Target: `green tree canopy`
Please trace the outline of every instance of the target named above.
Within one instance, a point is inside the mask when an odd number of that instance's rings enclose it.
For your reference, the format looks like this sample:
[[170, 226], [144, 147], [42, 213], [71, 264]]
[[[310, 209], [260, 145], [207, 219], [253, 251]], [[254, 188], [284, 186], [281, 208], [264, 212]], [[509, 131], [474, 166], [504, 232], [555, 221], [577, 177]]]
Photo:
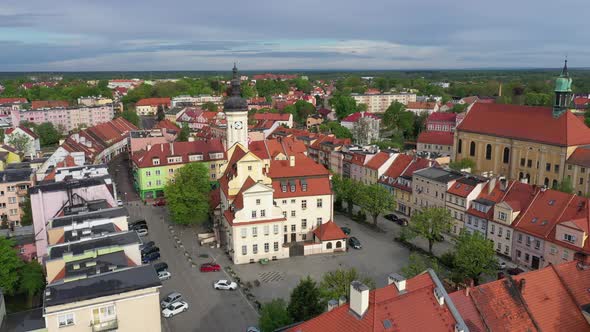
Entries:
[[443, 236], [442, 234], [451, 230], [451, 225], [452, 217], [450, 213], [446, 208], [438, 207], [429, 207], [415, 213], [411, 218], [407, 232], [405, 235], [410, 237], [421, 237], [428, 241], [429, 247], [429, 252], [432, 253], [432, 247], [436, 240]]
[[378, 216], [383, 213], [394, 210], [396, 203], [392, 194], [380, 184], [362, 185], [360, 192], [360, 197], [358, 197], [358, 203], [365, 212], [372, 216], [374, 225], [377, 226]]
[[481, 276], [485, 274], [493, 274], [496, 270], [498, 266], [495, 252], [493, 246], [493, 242], [487, 239], [480, 233], [476, 231], [472, 234], [466, 231], [462, 231], [456, 241], [454, 259], [455, 270], [454, 273], [461, 276], [473, 279], [475, 284], [477, 285]]
[[22, 209], [23, 211], [20, 223], [23, 226], [27, 226], [32, 225], [33, 221], [32, 210], [30, 198], [30, 196], [26, 196], [24, 201], [22, 204]]
[[43, 273], [43, 269], [41, 265], [36, 261], [32, 261], [23, 265], [23, 266], [20, 272], [20, 279], [19, 288], [20, 292], [27, 294], [29, 304], [31, 304], [32, 298], [34, 295], [43, 289], [45, 285], [45, 281]]
[[13, 294], [17, 289], [19, 278], [19, 271], [24, 263], [18, 255], [17, 251], [14, 247], [14, 241], [4, 237], [0, 237], [0, 288], [5, 294]]
[[218, 112], [218, 108], [217, 104], [216, 104], [212, 102], [205, 102], [204, 104], [203, 102], [202, 108], [208, 111], [214, 112]]
[[346, 270], [344, 269], [338, 269], [338, 270], [325, 273], [320, 284], [320, 291], [322, 302], [326, 303], [331, 299], [337, 300], [342, 296], [349, 298], [350, 283], [356, 280], [360, 281], [371, 289], [375, 289], [375, 281], [368, 277], [362, 275], [354, 268]]
[[405, 106], [403, 104], [396, 101], [391, 104], [387, 109], [384, 114], [383, 119], [383, 123], [385, 127], [391, 130], [395, 130], [402, 134], [406, 137], [413, 132], [414, 118], [414, 114], [411, 112], [405, 110]]
[[571, 178], [565, 177], [563, 181], [557, 186], [558, 187], [553, 189], [555, 189], [565, 193], [572, 194], [574, 193], [574, 189]]
[[301, 124], [305, 124], [308, 116], [315, 113], [315, 106], [312, 104], [308, 102], [301, 100], [299, 100], [294, 103], [295, 109], [294, 119], [297, 123]]
[[352, 138], [352, 134], [350, 130], [339, 123], [335, 121], [334, 121], [326, 123], [322, 123], [319, 127], [319, 132], [324, 133], [329, 133], [334, 134], [336, 138]]
[[179, 134], [177, 138], [177, 141], [182, 142], [187, 142], [189, 138], [190, 134], [190, 129], [187, 123], [185, 122], [186, 123], [182, 123], [182, 126]]
[[120, 116], [134, 125], [138, 127], [139, 127], [140, 123], [140, 118], [138, 114], [137, 116], [137, 113], [131, 110], [124, 110], [120, 115]]
[[463, 158], [463, 159], [449, 163], [449, 167], [454, 170], [460, 171], [464, 169], [470, 169], [472, 174], [473, 173], [475, 172], [476, 162], [471, 159], [467, 158]]
[[274, 299], [270, 302], [266, 303], [262, 305], [260, 313], [259, 322], [259, 326], [262, 332], [272, 332], [281, 327], [287, 326], [293, 322], [287, 310], [287, 305], [283, 299]]
[[290, 297], [290, 301], [287, 309], [292, 319], [296, 322], [308, 320], [320, 314], [324, 311], [324, 305], [321, 300], [320, 294], [320, 290], [317, 284], [308, 275], [308, 277], [301, 279], [298, 284], [293, 290]]
[[354, 204], [361, 194], [362, 184], [355, 181], [349, 178], [345, 178], [339, 175], [334, 175], [332, 179], [333, 187], [334, 192], [337, 198], [347, 203], [348, 216], [352, 218], [353, 214], [353, 210]]
[[61, 137], [61, 133], [54, 127], [53, 123], [49, 122], [44, 122], [36, 127], [36, 132], [39, 136], [40, 141], [40, 145], [44, 147], [53, 145], [58, 144]]
[[341, 95], [336, 95], [332, 97], [329, 101], [330, 105], [334, 108], [338, 119], [342, 119], [351, 114], [357, 112], [357, 108], [356, 101], [352, 96], [347, 95], [339, 94]]
[[10, 135], [8, 140], [7, 141], [8, 145], [9, 145], [15, 148], [18, 152], [22, 154], [28, 151], [32, 143], [31, 139], [27, 135], [19, 133], [20, 132], [15, 132]]
[[175, 174], [173, 181], [169, 181], [165, 186], [164, 191], [168, 206], [173, 222], [180, 224], [186, 225], [203, 223], [208, 220], [209, 212], [209, 194], [210, 190], [209, 175], [209, 171], [204, 163], [189, 163], [178, 170]]
[[438, 275], [440, 268], [436, 259], [432, 259], [423, 255], [414, 252], [410, 254], [409, 259], [408, 265], [404, 266], [401, 271], [401, 274], [408, 279], [416, 276], [422, 273], [427, 269], [432, 268]]

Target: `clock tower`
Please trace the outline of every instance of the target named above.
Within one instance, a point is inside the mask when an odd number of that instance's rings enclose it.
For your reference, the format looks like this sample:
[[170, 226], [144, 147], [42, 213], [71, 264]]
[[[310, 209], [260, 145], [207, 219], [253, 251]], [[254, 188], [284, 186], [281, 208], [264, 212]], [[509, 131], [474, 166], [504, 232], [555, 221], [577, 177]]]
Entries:
[[226, 143], [226, 149], [230, 149], [235, 143], [240, 143], [247, 151], [248, 147], [248, 108], [247, 101], [241, 97], [240, 86], [240, 80], [236, 66], [234, 63], [233, 72], [233, 78], [231, 82], [231, 94], [228, 99], [224, 102], [224, 110], [227, 122]]

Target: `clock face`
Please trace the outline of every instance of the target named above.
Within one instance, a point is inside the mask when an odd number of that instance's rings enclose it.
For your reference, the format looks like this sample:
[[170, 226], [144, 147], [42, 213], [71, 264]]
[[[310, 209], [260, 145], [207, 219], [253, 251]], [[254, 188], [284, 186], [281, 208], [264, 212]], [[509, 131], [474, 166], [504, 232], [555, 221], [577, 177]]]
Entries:
[[235, 121], [233, 125], [235, 129], [242, 129], [243, 126], [241, 121]]

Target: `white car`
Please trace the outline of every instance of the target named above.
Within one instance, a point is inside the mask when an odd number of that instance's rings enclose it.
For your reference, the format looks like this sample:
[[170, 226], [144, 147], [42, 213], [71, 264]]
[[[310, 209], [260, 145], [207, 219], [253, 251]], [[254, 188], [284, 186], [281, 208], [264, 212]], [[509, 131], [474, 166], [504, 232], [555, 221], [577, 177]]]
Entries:
[[162, 272], [158, 272], [158, 277], [160, 281], [162, 281], [167, 280], [171, 278], [171, 273], [167, 271], [160, 271]]
[[136, 232], [138, 235], [144, 237], [142, 236], [147, 236], [148, 234], [148, 230], [144, 228], [139, 228], [141, 229], [137, 229]]
[[237, 289], [237, 284], [234, 282], [233, 282], [226, 280], [219, 280], [213, 284], [214, 288], [214, 289], [221, 290], [233, 290]]
[[120, 208], [120, 206], [123, 206], [123, 201], [119, 199], [117, 200], [117, 204]]
[[169, 294], [161, 301], [161, 308], [163, 309], [169, 306], [170, 304], [181, 301], [182, 300], [182, 296], [180, 293], [176, 292], [173, 292]]
[[188, 303], [184, 301], [178, 301], [169, 305], [162, 310], [162, 314], [165, 318], [169, 318], [174, 316], [180, 313], [188, 310]]

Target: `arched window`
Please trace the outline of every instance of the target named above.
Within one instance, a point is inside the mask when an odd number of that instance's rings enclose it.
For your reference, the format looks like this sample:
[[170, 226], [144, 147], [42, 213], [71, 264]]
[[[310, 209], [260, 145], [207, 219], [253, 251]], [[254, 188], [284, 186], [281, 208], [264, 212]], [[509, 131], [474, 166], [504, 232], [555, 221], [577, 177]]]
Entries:
[[342, 246], [342, 245], [341, 241], [337, 241], [336, 244], [336, 248], [341, 248]]
[[492, 154], [492, 146], [489, 144], [487, 144], [486, 147], [486, 156], [485, 156], [487, 160], [491, 160]]
[[332, 242], [328, 242], [326, 248], [328, 249], [332, 249]]
[[472, 141], [470, 144], [470, 156], [475, 156], [476, 149], [476, 145], [475, 142]]
[[507, 147], [505, 147], [503, 151], [503, 163], [509, 163], [510, 155], [510, 149]]
[[544, 181], [544, 186], [548, 187], [549, 183], [549, 179], [546, 177]]
[[552, 183], [552, 187], [553, 189], [557, 189], [558, 187], [558, 181], [554, 179]]
[[461, 154], [462, 152], [462, 141], [460, 138], [458, 141], [457, 152], [457, 154]]
[[531, 177], [529, 173], [526, 174], [527, 183], [530, 184], [531, 182]]
[[520, 172], [519, 175], [518, 179], [521, 180], [522, 180], [524, 176], [523, 172]]

